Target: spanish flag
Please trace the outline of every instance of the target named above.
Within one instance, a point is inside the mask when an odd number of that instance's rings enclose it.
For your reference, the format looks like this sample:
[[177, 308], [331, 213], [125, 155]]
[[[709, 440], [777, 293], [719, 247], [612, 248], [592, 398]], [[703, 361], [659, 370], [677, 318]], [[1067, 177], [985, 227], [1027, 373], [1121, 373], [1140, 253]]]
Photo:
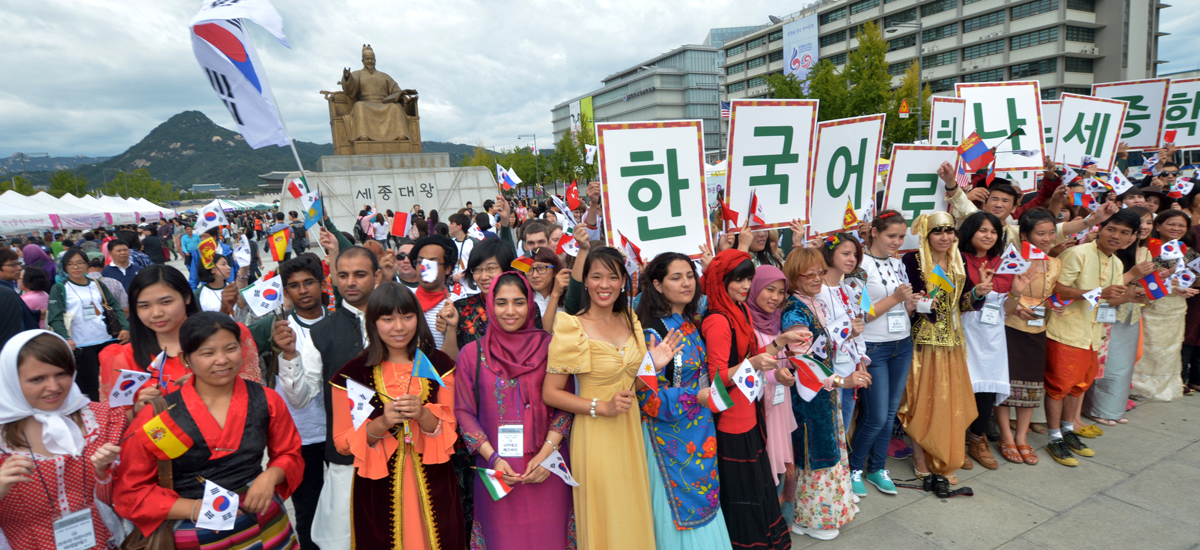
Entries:
[[182, 455], [193, 445], [193, 441], [174, 421], [169, 414], [165, 412], [155, 416], [142, 427], [141, 434], [145, 436], [148, 448], [159, 460], [172, 460]]
[[206, 235], [197, 246], [199, 252], [202, 265], [204, 269], [212, 269], [215, 265], [214, 258], [217, 248], [217, 242], [210, 236]]
[[277, 262], [283, 261], [285, 255], [287, 251], [288, 237], [289, 228], [286, 228], [270, 235], [269, 240], [270, 248], [273, 260]]

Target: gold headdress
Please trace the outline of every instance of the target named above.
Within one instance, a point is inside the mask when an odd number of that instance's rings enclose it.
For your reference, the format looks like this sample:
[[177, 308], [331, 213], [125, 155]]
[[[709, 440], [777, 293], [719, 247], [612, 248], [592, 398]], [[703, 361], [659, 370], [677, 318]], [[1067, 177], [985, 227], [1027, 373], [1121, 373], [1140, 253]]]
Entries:
[[[954, 218], [950, 213], [943, 211], [937, 211], [920, 215], [912, 222], [911, 233], [919, 237], [919, 249], [918, 256], [922, 276], [928, 288], [928, 278], [932, 271], [935, 264], [928, 242], [928, 236], [934, 230], [944, 228], [955, 229]], [[952, 277], [956, 286], [961, 289], [965, 278], [966, 271], [956, 239], [947, 252], [948, 275]]]

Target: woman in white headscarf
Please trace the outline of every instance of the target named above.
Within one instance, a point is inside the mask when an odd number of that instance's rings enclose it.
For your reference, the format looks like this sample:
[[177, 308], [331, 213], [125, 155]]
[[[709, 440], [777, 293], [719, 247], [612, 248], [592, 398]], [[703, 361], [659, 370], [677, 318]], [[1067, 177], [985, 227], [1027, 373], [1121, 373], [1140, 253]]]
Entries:
[[84, 548], [105, 549], [120, 542], [123, 535], [119, 520], [110, 508], [112, 499], [109, 467], [119, 455], [118, 443], [128, 423], [123, 409], [92, 402], [82, 394], [74, 382], [76, 367], [73, 353], [63, 338], [47, 330], [30, 330], [18, 334], [6, 343], [0, 353], [0, 526], [13, 548], [25, 550], [56, 550], [55, 522], [69, 523], [77, 515], [89, 520], [74, 524], [75, 533], [82, 533]]

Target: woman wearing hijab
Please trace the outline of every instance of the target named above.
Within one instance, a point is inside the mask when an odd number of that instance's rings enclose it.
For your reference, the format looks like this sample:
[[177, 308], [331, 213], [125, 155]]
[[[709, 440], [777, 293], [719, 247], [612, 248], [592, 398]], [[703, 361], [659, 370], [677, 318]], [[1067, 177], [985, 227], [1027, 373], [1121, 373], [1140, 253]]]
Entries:
[[[793, 502], [795, 495], [796, 473], [794, 469], [792, 434], [798, 427], [792, 410], [791, 387], [796, 382], [788, 367], [790, 361], [781, 357], [778, 363], [779, 368], [771, 375], [764, 376], [763, 404], [767, 446], [767, 452], [777, 487], [782, 479], [782, 502]], [[760, 265], [757, 269], [746, 303], [753, 324], [757, 345], [766, 346], [781, 333], [781, 314], [789, 294], [789, 282], [781, 269], [770, 265]]]
[[50, 280], [55, 280], [56, 270], [56, 264], [39, 245], [29, 244], [22, 249], [23, 257], [23, 262], [25, 266], [35, 266], [40, 267], [46, 271]]
[[766, 429], [758, 420], [761, 410], [757, 401], [750, 401], [734, 380], [734, 375], [748, 359], [756, 371], [769, 371], [776, 367], [776, 356], [785, 346], [803, 339], [799, 333], [787, 333], [759, 347], [745, 305], [755, 273], [749, 252], [728, 248], [715, 256], [703, 278], [702, 287], [708, 299], [708, 308], [701, 327], [708, 352], [706, 362], [712, 384], [723, 384], [733, 402], [732, 406], [717, 414], [717, 442], [718, 470], [723, 486], [720, 496], [721, 508], [726, 518], [734, 548], [758, 548], [779, 549], [790, 548], [791, 540], [781, 512], [766, 446]]
[[110, 466], [120, 454], [118, 444], [127, 422], [122, 411], [89, 401], [72, 381], [76, 373], [73, 353], [63, 338], [46, 330], [28, 330], [7, 341], [0, 353], [0, 491], [0, 543], [6, 535], [10, 547], [25, 550], [56, 550], [54, 523], [66, 516], [82, 515], [94, 533], [93, 549], [102, 550], [119, 543], [122, 532], [119, 520], [109, 507], [112, 502]]
[[682, 253], [668, 252], [659, 255], [641, 270], [641, 298], [637, 308], [638, 319], [643, 320], [643, 332], [648, 346], [660, 341], [673, 331], [683, 337], [683, 347], [658, 375], [658, 392], [646, 387], [637, 392], [644, 420], [642, 425], [648, 465], [656, 547], [660, 550], [714, 550], [732, 548], [719, 500], [719, 479], [711, 474], [717, 470], [715, 426], [708, 407], [709, 395], [702, 378], [706, 371], [705, 345], [696, 326], [700, 301], [699, 284], [692, 261]]
[[566, 450], [562, 445], [570, 430], [572, 414], [546, 406], [542, 398], [542, 386], [546, 373], [546, 361], [551, 335], [533, 325], [537, 312], [530, 286], [521, 274], [508, 272], [492, 280], [486, 303], [492, 330], [462, 348], [458, 357], [456, 369], [455, 412], [467, 449], [476, 456], [474, 463], [477, 468], [496, 470], [514, 491], [498, 501], [490, 498], [481, 478], [474, 476], [475, 507], [471, 538], [481, 547], [502, 548], [544, 548], [565, 549], [573, 536], [571, 487], [540, 464], [557, 450], [566, 459]]

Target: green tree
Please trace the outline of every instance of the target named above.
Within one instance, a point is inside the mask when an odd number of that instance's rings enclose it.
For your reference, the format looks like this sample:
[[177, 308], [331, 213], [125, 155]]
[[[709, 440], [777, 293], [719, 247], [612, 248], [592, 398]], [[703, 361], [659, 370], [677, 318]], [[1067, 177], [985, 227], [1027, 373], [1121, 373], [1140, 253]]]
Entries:
[[807, 75], [804, 79], [798, 79], [793, 75], [771, 74], [768, 78], [768, 86], [774, 98], [783, 99], [816, 99], [820, 101], [818, 116], [819, 121], [833, 120], [850, 116], [847, 112], [847, 80], [845, 74], [837, 69], [829, 60], [821, 60]]
[[859, 27], [855, 37], [859, 43], [858, 48], [850, 53], [844, 72], [850, 88], [846, 96], [846, 116], [855, 117], [885, 112], [892, 100], [891, 77], [887, 72], [888, 65], [886, 58], [888, 46], [878, 26], [871, 20]]
[[[917, 64], [914, 60], [903, 75], [900, 86], [895, 90], [886, 112], [888, 116], [884, 137], [884, 154], [889, 154], [892, 145], [898, 143], [912, 143], [917, 139], [918, 111], [918, 101], [917, 94], [919, 74], [917, 70]], [[927, 84], [921, 92], [921, 116], [927, 116], [931, 112], [930, 105], [930, 99], [933, 92]], [[899, 118], [899, 112], [900, 106], [903, 100], [907, 100], [912, 114], [907, 118]]]
[[9, 178], [4, 180], [0, 180], [0, 194], [9, 190], [15, 190], [17, 193], [28, 196], [32, 196], [36, 193], [31, 184], [25, 177], [19, 176], [9, 176]]
[[50, 185], [48, 193], [57, 198], [61, 197], [69, 193], [78, 197], [87, 192], [88, 185], [88, 181], [85, 177], [77, 176], [73, 171], [67, 170], [59, 170], [52, 173], [50, 177]]
[[179, 190], [173, 190], [161, 181], [151, 177], [146, 169], [141, 168], [131, 172], [118, 172], [107, 182], [101, 185], [100, 190], [102, 194], [111, 196], [132, 197], [140, 197], [157, 204], [164, 204], [172, 200], [179, 200]]

